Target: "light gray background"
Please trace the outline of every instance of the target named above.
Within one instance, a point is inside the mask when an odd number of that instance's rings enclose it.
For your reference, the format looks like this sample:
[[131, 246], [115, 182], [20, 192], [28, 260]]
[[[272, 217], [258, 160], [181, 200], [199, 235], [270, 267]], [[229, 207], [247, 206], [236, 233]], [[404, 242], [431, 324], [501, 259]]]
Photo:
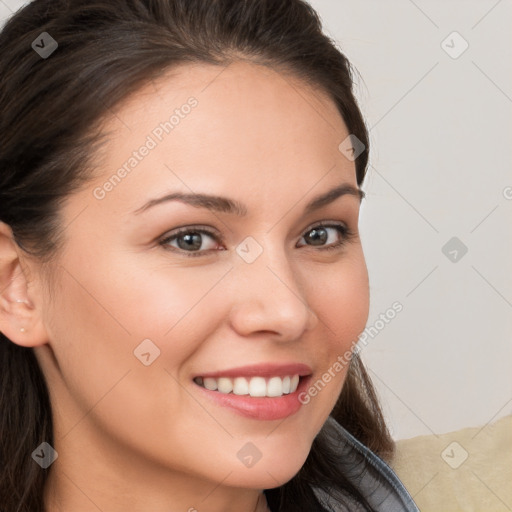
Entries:
[[[512, 259], [512, 115], [512, 0], [445, 1], [437, 0], [309, 0], [324, 22], [325, 31], [337, 42], [361, 75], [356, 77], [357, 95], [370, 130], [371, 155], [360, 226], [370, 277], [371, 306], [368, 326], [372, 326], [398, 300], [404, 308], [360, 349], [377, 389], [393, 436], [397, 439], [423, 434], [437, 434], [469, 426], [482, 426], [512, 412], [512, 274], [510, 270]], [[457, 237], [469, 251], [452, 262], [441, 250], [453, 236]], [[0, 19], [4, 20], [28, 1], [0, 0]], [[465, 39], [469, 47], [454, 59], [463, 47]]]

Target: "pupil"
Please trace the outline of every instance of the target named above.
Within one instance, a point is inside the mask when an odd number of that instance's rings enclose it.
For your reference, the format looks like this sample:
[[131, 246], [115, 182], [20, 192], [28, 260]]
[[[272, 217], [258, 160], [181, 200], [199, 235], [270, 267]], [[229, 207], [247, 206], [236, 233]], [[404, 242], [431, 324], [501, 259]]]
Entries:
[[[191, 234], [185, 234], [178, 238], [178, 245], [182, 248], [186, 248], [184, 249], [190, 248], [199, 249], [201, 246], [201, 241], [200, 236], [202, 236], [198, 233], [195, 233]], [[181, 244], [180, 241], [185, 239], [185, 243]]]
[[[317, 241], [324, 242], [327, 240], [326, 230], [322, 228], [316, 228], [314, 229], [309, 232], [313, 234], [314, 235], [309, 237], [313, 242]], [[319, 245], [321, 244], [317, 244], [315, 245]]]

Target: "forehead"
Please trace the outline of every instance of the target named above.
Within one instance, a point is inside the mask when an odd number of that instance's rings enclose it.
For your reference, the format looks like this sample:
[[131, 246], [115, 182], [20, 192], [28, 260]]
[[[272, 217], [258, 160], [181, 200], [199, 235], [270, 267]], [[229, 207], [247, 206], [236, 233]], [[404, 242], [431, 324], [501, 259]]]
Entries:
[[[116, 109], [116, 113], [133, 120], [143, 121], [137, 117], [144, 108], [146, 114], [150, 114], [154, 108], [170, 108], [180, 100], [193, 95], [211, 108], [215, 105], [225, 107], [226, 102], [237, 106], [240, 100], [247, 100], [245, 105], [248, 109], [252, 105], [287, 108], [298, 107], [301, 114], [305, 115], [315, 113], [334, 129], [343, 123], [333, 101], [321, 87], [307, 83], [292, 72], [276, 66], [259, 64], [245, 60], [237, 60], [230, 63], [215, 65], [204, 63], [183, 63], [163, 72], [161, 76], [152, 80], [127, 97]], [[338, 122], [333, 125], [330, 117], [337, 118]], [[322, 111], [329, 111], [328, 117]]]
[[325, 177], [329, 182], [322, 188], [345, 181], [356, 184], [354, 163], [345, 158], [337, 147], [349, 134], [333, 100], [320, 89], [308, 85], [296, 77], [273, 68], [238, 60], [228, 65], [186, 64], [173, 69], [143, 87], [118, 106], [103, 126], [108, 134], [101, 182], [124, 167], [122, 187], [125, 193], [160, 193], [163, 186], [188, 192], [197, 190], [224, 193], [228, 190], [233, 194], [269, 194], [268, 183], [278, 192], [287, 189], [301, 196]]

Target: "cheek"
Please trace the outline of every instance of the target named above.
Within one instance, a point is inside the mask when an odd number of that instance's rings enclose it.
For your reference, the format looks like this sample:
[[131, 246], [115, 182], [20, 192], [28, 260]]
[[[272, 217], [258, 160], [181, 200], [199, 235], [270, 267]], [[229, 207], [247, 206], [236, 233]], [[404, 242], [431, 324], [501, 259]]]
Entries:
[[[192, 406], [192, 417], [201, 413], [200, 407], [188, 398], [176, 381], [178, 368], [198, 349], [191, 341], [205, 339], [194, 330], [202, 327], [196, 315], [200, 308], [195, 307], [219, 279], [218, 275], [192, 282], [193, 272], [169, 271], [166, 280], [164, 272], [141, 272], [140, 267], [121, 266], [119, 257], [116, 267], [110, 267], [106, 262], [99, 262], [93, 267], [84, 266], [78, 260], [73, 266], [70, 259], [65, 265], [48, 315], [49, 335], [58, 366], [49, 369], [50, 390], [53, 404], [61, 421], [59, 425], [62, 434], [72, 431], [74, 439], [92, 424], [108, 434], [113, 439], [121, 439], [130, 446], [143, 446], [156, 457], [163, 446], [154, 440], [165, 437], [168, 441], [167, 454], [181, 451], [172, 440], [183, 438], [182, 425], [175, 417], [185, 417]], [[135, 356], [134, 351], [146, 339], [150, 339], [161, 352], [147, 367]], [[186, 443], [181, 439], [183, 448], [182, 459], [187, 460]], [[148, 441], [141, 442], [141, 432]]]
[[110, 276], [111, 291], [106, 292], [105, 300], [115, 304], [116, 315], [130, 331], [131, 351], [145, 339], [150, 339], [160, 350], [160, 363], [169, 369], [178, 368], [190, 358], [201, 346], [202, 342], [210, 336], [220, 322], [225, 318], [224, 303], [220, 300], [223, 277], [229, 269], [217, 264], [210, 269], [189, 267], [189, 268], [167, 265], [139, 265], [128, 262], [120, 272]]
[[345, 380], [352, 351], [367, 323], [369, 310], [369, 288], [367, 268], [361, 251], [355, 251], [353, 255], [344, 259], [323, 274], [321, 282], [317, 282], [315, 297], [315, 311], [319, 317], [318, 335], [322, 340], [322, 344], [317, 345], [316, 355], [322, 360], [319, 378], [316, 382], [312, 382], [308, 392], [309, 400], [322, 410], [321, 416], [327, 416], [334, 406], [342, 389]]
[[[80, 272], [70, 264], [64, 264], [59, 279], [57, 290], [50, 302], [47, 325], [48, 334], [57, 365], [48, 367], [49, 380], [58, 384], [50, 387], [50, 392], [55, 394], [53, 405], [62, 411], [62, 418], [64, 431], [76, 424], [83, 416], [85, 411], [90, 410], [123, 376], [133, 365], [133, 346], [136, 340], [128, 325], [105, 294], [109, 284], [105, 279], [94, 283], [84, 271]], [[93, 266], [91, 273], [98, 269]]]
[[83, 258], [70, 257], [66, 267], [70, 270], [64, 272], [59, 294], [62, 302], [56, 307], [58, 316], [60, 311], [66, 311], [63, 319], [91, 336], [91, 343], [103, 344], [102, 340], [107, 339], [111, 340], [105, 348], [116, 344], [116, 340], [120, 340], [116, 349], [131, 353], [138, 343], [147, 338], [152, 339], [156, 345], [165, 345], [167, 339], [179, 333], [178, 339], [173, 340], [173, 347], [186, 346], [185, 340], [194, 340], [193, 331], [197, 323], [191, 320], [203, 306], [202, 302], [226, 271], [218, 267], [209, 272], [170, 266], [152, 265], [137, 258], [128, 258], [122, 254], [114, 254], [94, 263], [94, 267], [89, 267]]
[[134, 430], [144, 429], [145, 418], [154, 417], [170, 433], [173, 428], [165, 414], [182, 409], [184, 395], [175, 379], [180, 380], [187, 364], [224, 315], [208, 295], [226, 272], [221, 268], [198, 272], [192, 268], [186, 269], [154, 267], [148, 266], [145, 271], [141, 265], [119, 255], [97, 261], [94, 266], [86, 265], [83, 256], [75, 259], [69, 257], [64, 266], [51, 314], [49, 335], [59, 367], [54, 378], [63, 381], [63, 385], [54, 387], [55, 403], [61, 410], [65, 422], [64, 429], [70, 428], [92, 407], [90, 417], [103, 423], [106, 419], [113, 434], [120, 431], [127, 411], [136, 408], [136, 418], [131, 419]]
[[361, 249], [359, 248], [338, 263], [333, 265], [320, 274], [321, 278], [314, 288], [315, 311], [323, 323], [329, 344], [329, 349], [332, 357], [332, 352], [343, 353], [354, 344], [365, 327], [368, 319], [369, 307], [369, 287], [367, 267]]

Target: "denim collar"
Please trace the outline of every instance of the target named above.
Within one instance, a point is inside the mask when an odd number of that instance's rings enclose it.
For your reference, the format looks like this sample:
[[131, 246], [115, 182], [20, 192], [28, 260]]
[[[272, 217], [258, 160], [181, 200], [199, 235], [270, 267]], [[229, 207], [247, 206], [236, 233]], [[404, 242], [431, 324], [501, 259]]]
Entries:
[[[330, 415], [322, 429], [336, 447], [339, 454], [338, 465], [347, 478], [361, 493], [376, 512], [420, 512], [409, 493], [393, 470], [378, 456], [351, 434], [333, 418]], [[341, 497], [333, 491], [312, 487], [314, 493], [320, 504], [318, 510], [310, 512], [362, 512], [366, 510], [362, 504], [346, 493]]]

